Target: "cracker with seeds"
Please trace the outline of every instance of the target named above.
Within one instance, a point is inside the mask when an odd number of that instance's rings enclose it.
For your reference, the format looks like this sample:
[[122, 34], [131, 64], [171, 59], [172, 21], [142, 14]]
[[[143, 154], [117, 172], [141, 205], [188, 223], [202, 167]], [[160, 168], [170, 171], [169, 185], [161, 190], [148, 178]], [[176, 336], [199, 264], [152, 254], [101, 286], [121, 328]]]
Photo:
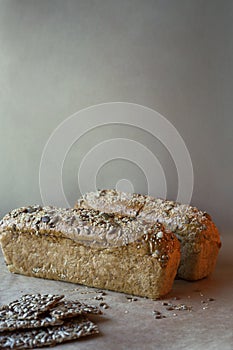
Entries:
[[27, 329], [43, 327], [50, 326], [59, 325], [63, 324], [63, 320], [57, 318], [50, 315], [48, 315], [44, 317], [40, 317], [39, 319], [23, 319], [25, 320], [17, 319], [11, 319], [7, 318], [3, 319], [1, 317], [0, 322], [0, 333], [6, 331], [14, 331], [20, 329]]
[[62, 325], [44, 328], [40, 328], [31, 330], [14, 332], [5, 332], [0, 335], [0, 349], [30, 349], [48, 346], [54, 346], [61, 343], [77, 339], [81, 337], [100, 333], [99, 332], [98, 327], [92, 322], [88, 320], [85, 316], [80, 316], [80, 317], [67, 322]]
[[56, 308], [51, 309], [49, 313], [53, 317], [59, 319], [63, 319], [78, 316], [76, 315], [87, 314], [102, 314], [102, 312], [97, 306], [89, 305], [82, 303], [78, 301], [73, 301], [65, 300], [60, 302], [54, 307]]
[[64, 296], [64, 295], [40, 294], [25, 294], [18, 300], [12, 302], [7, 305], [2, 306], [0, 310], [0, 319], [20, 319], [24, 320], [37, 319], [38, 315], [43, 313], [47, 311], [56, 305]]

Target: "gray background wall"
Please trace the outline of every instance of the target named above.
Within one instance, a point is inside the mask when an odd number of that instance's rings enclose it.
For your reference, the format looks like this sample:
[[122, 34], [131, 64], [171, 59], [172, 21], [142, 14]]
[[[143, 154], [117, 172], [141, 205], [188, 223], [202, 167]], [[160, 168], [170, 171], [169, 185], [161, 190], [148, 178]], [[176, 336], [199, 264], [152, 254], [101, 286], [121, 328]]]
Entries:
[[[23, 205], [41, 202], [39, 186], [39, 165], [44, 146], [53, 130], [70, 115], [83, 108], [103, 102], [116, 101], [132, 102], [155, 109], [168, 119], [176, 128], [183, 138], [192, 158], [195, 179], [192, 204], [210, 212], [222, 232], [231, 232], [233, 222], [233, 201], [232, 197], [233, 151], [233, 2], [229, 1], [198, 0], [154, 1], [122, 0], [118, 1], [28, 0], [0, 0], [0, 144], [1, 166], [0, 170], [1, 216], [11, 209]], [[171, 175], [174, 169], [161, 145], [139, 130], [119, 126], [113, 130], [107, 127], [97, 129], [84, 137], [70, 152], [64, 165], [64, 188], [67, 196], [72, 204], [79, 193], [76, 178], [73, 173], [75, 165], [94, 143], [113, 136], [113, 132], [149, 144], [158, 157], [164, 160], [168, 181], [168, 197], [174, 198], [178, 179]], [[143, 175], [130, 163], [116, 160], [103, 168], [98, 180], [99, 187], [111, 185], [110, 179], [116, 179], [117, 169], [123, 171], [125, 178], [135, 176], [136, 190], [143, 187]]]

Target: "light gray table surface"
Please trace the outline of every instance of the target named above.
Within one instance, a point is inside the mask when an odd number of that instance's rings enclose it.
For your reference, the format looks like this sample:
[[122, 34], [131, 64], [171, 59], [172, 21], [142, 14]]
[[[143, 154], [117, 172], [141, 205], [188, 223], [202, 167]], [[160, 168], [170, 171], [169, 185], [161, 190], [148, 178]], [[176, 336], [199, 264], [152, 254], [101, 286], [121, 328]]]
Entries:
[[[85, 338], [81, 340], [60, 345], [55, 348], [62, 350], [67, 349], [93, 349], [97, 350], [102, 349], [165, 349], [220, 350], [233, 350], [233, 344], [233, 255], [232, 251], [233, 235], [229, 234], [222, 237], [222, 246], [215, 271], [209, 278], [196, 282], [188, 282], [180, 280], [175, 280], [172, 292], [165, 299], [155, 301], [138, 297], [136, 301], [129, 302], [125, 294], [107, 291], [104, 300], [110, 307], [104, 311], [102, 316], [94, 316], [90, 318], [98, 324], [101, 335]], [[101, 302], [95, 299], [99, 290], [78, 285], [28, 277], [9, 273], [5, 265], [2, 253], [0, 253], [0, 305], [11, 301], [26, 293], [47, 292], [64, 294], [67, 298], [80, 300], [97, 305]], [[185, 304], [191, 307], [192, 311], [168, 311], [162, 302], [171, 301], [175, 304]], [[161, 311], [167, 318], [159, 319], [154, 319], [153, 310]], [[208, 298], [213, 298], [213, 301], [208, 301]]]

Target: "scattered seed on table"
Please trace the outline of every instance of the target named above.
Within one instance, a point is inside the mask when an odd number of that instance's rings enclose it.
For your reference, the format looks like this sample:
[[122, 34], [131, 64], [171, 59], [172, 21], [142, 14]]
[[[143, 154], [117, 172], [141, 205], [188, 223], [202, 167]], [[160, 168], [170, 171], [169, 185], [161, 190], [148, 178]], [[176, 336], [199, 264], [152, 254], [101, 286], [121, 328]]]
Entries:
[[126, 297], [129, 302], [135, 301], [139, 300], [137, 298], [133, 297], [127, 297], [129, 296]]
[[153, 312], [153, 315], [161, 315], [161, 312], [156, 310], [153, 310], [152, 314]]
[[102, 301], [103, 299], [103, 297], [101, 296], [95, 296], [94, 299], [97, 300]]
[[109, 305], [105, 303], [100, 303], [100, 305], [98, 305], [104, 309], [108, 309], [109, 307]]
[[165, 309], [169, 311], [170, 311], [174, 310], [173, 306], [169, 306]]

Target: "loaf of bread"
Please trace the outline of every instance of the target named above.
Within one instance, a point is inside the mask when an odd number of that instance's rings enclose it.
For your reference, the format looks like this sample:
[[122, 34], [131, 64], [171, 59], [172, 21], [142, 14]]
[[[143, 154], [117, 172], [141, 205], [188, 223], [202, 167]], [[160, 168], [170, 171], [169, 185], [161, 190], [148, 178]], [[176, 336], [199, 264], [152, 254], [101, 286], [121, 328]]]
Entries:
[[164, 229], [163, 225], [158, 223], [154, 224], [141, 222], [137, 219], [128, 216], [122, 217], [112, 214], [105, 214], [98, 211], [83, 208], [73, 209], [61, 209], [50, 207], [33, 206], [17, 209], [6, 215], [0, 223], [0, 241], [6, 264], [11, 272], [23, 274], [30, 276], [66, 281], [151, 298], [158, 298], [166, 294], [171, 290], [180, 260], [180, 243], [174, 234]]
[[76, 203], [75, 207], [91, 208], [108, 213], [117, 213], [121, 215], [127, 215], [147, 222], [154, 223], [158, 221], [175, 234], [181, 243], [181, 259], [178, 271], [178, 277], [188, 280], [196, 280], [201, 279], [207, 276], [214, 270], [219, 249], [221, 245], [219, 233], [210, 216], [205, 212], [203, 212], [194, 207], [177, 203], [173, 201], [164, 200], [138, 194], [133, 194], [121, 192], [113, 190], [101, 190], [103, 191], [91, 192], [86, 194]]

